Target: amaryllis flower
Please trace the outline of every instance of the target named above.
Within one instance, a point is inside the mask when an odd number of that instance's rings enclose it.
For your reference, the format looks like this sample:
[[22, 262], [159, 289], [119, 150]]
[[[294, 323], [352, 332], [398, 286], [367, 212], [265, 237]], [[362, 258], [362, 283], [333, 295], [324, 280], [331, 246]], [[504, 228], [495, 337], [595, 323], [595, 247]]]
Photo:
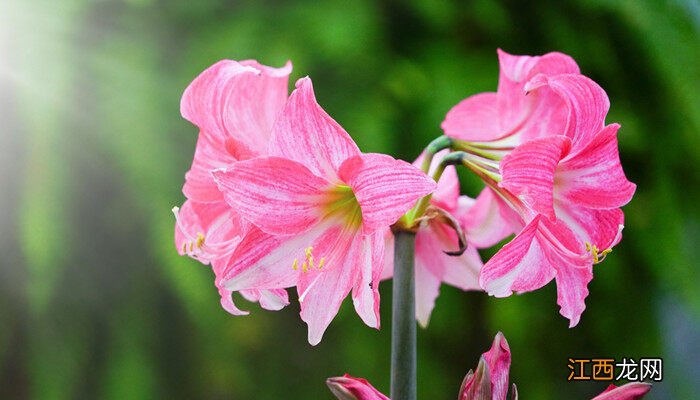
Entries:
[[337, 399], [342, 400], [389, 400], [389, 398], [377, 390], [366, 380], [361, 378], [356, 378], [346, 374], [341, 377], [335, 377], [327, 379], [326, 384]]
[[[420, 224], [416, 233], [415, 256], [415, 279], [416, 317], [421, 326], [426, 327], [438, 296], [441, 282], [465, 290], [481, 290], [479, 283], [479, 271], [483, 263], [476, 248], [472, 243], [467, 243], [466, 251], [460, 255], [450, 255], [446, 252], [457, 250], [459, 243], [459, 239], [454, 226], [447, 223], [446, 218], [450, 218], [452, 223], [458, 225], [465, 222], [467, 213], [471, 211], [474, 200], [464, 195], [460, 196], [459, 180], [454, 166], [447, 166], [438, 181], [437, 187], [430, 200], [431, 212], [436, 218], [425, 218]], [[388, 248], [382, 279], [389, 279], [393, 274], [393, 235], [389, 234], [387, 238]], [[429, 174], [433, 175], [447, 152], [443, 151], [434, 156], [429, 169]], [[422, 164], [423, 155], [413, 163], [417, 166]], [[470, 227], [476, 225], [470, 220]]]
[[[459, 393], [458, 400], [507, 400], [511, 354], [508, 344], [503, 334], [499, 332], [496, 336], [490, 350], [482, 355], [475, 372], [470, 370], [465, 378]], [[618, 387], [611, 385], [603, 392], [591, 400], [637, 400], [643, 397], [651, 388], [650, 384], [635, 382]], [[515, 384], [512, 384], [511, 399], [518, 400], [518, 393]]]
[[[211, 174], [212, 170], [228, 166], [238, 161], [266, 153], [273, 123], [287, 100], [288, 78], [291, 71], [290, 63], [281, 68], [273, 68], [262, 65], [252, 60], [241, 61], [223, 60], [213, 65], [200, 74], [184, 92], [181, 103], [181, 114], [199, 128], [200, 132], [192, 166], [186, 176], [183, 192], [188, 199], [182, 207], [174, 209], [177, 220], [175, 231], [175, 242], [179, 253], [196, 259], [205, 264], [211, 264], [217, 277], [225, 261], [251, 227], [224, 200]], [[259, 301], [264, 308], [275, 310], [288, 304], [286, 291], [278, 288], [264, 291], [242, 291], [243, 296], [252, 301]], [[217, 285], [221, 296], [221, 303], [226, 310], [235, 315], [248, 314], [236, 307], [232, 301], [231, 292]]]
[[499, 297], [540, 288], [553, 279], [557, 280], [558, 300], [562, 313], [575, 327], [585, 307], [584, 300], [588, 293], [587, 284], [592, 278], [592, 265], [599, 263], [621, 238], [623, 214], [619, 208], [630, 201], [636, 187], [626, 179], [620, 165], [616, 135], [619, 125], [604, 126], [609, 102], [604, 90], [592, 80], [578, 73], [578, 68], [570, 57], [555, 52], [541, 57], [512, 56], [499, 51], [501, 70], [498, 92], [473, 96], [465, 100], [449, 112], [442, 126], [447, 134], [457, 138], [455, 146], [468, 153], [465, 164], [480, 176], [488, 186], [479, 197], [481, 204], [474, 209], [489, 216], [496, 228], [487, 232], [487, 242], [494, 243], [514, 232], [517, 237], [501, 249], [482, 269], [480, 284], [488, 293]]
[[[476, 370], [470, 370], [465, 377], [460, 388], [457, 400], [504, 400], [508, 399], [509, 379], [509, 372], [511, 361], [511, 354], [509, 346], [503, 334], [499, 332], [495, 337], [491, 348], [481, 356]], [[364, 379], [352, 377], [346, 374], [342, 377], [328, 378], [327, 384], [335, 396], [340, 400], [385, 400], [389, 399]], [[639, 400], [652, 389], [650, 384], [639, 382], [632, 382], [619, 387], [611, 385], [602, 393], [591, 400]], [[514, 383], [511, 392], [511, 400], [518, 400], [518, 392]]]
[[[475, 372], [471, 370], [467, 373], [459, 392], [458, 400], [473, 400], [482, 399], [505, 400], [507, 397], [509, 381], [509, 371], [511, 359], [510, 349], [506, 340], [503, 334], [499, 332], [494, 339], [492, 346], [490, 350], [482, 354]], [[512, 398], [517, 400], [517, 389], [513, 383]]]
[[378, 284], [383, 264], [384, 236], [389, 227], [414, 205], [417, 199], [432, 192], [436, 185], [432, 179], [410, 164], [379, 154], [363, 154], [345, 131], [317, 104], [310, 79], [304, 78], [298, 81], [295, 89], [275, 123], [267, 156], [242, 161], [214, 172], [214, 176], [228, 204], [255, 227], [243, 239], [231, 256], [218, 281], [226, 290], [271, 289], [296, 286], [301, 304], [301, 317], [309, 326], [309, 343], [316, 345], [346, 296], [352, 290], [355, 309], [366, 324], [379, 328], [379, 301]]

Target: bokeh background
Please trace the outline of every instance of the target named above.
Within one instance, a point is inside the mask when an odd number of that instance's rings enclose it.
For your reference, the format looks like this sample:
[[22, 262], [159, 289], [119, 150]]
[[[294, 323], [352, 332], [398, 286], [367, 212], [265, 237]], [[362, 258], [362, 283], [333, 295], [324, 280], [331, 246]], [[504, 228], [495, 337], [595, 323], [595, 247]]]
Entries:
[[[320, 104], [346, 128], [364, 151], [385, 152], [411, 161], [430, 139], [440, 134], [439, 125], [448, 109], [467, 95], [495, 89], [498, 75], [496, 47], [517, 54], [539, 54], [556, 49], [574, 56], [584, 72], [605, 87], [613, 104], [607, 121], [621, 122], [620, 141], [622, 161], [629, 178], [638, 184], [637, 196], [626, 208], [625, 239], [596, 271], [580, 326], [570, 330], [558, 311], [554, 284], [536, 292], [503, 300], [443, 287], [428, 330], [419, 330], [419, 394], [422, 399], [454, 399], [464, 374], [474, 366], [498, 329], [507, 335], [513, 354], [512, 377], [524, 399], [586, 399], [603, 390], [605, 382], [566, 382], [568, 357], [664, 357], [664, 381], [656, 385], [649, 399], [700, 399], [700, 201], [700, 4], [697, 0], [459, 1], [286, 1], [152, 0], [96, 1], [2, 0], [0, 12], [0, 398], [73, 399], [201, 398], [206, 399], [330, 399], [324, 378], [348, 372], [369, 379], [380, 389], [388, 393], [391, 283], [382, 283], [382, 331], [366, 328], [347, 302], [317, 347], [308, 346], [296, 303], [276, 313], [239, 301], [253, 311], [249, 317], [232, 317], [220, 308], [209, 268], [175, 254], [171, 208], [182, 203], [181, 185], [192, 158], [197, 130], [179, 116], [179, 97], [190, 80], [216, 60], [253, 58], [278, 67], [290, 58], [295, 64], [292, 79], [312, 75]], [[464, 192], [473, 195], [479, 191], [475, 180], [464, 177]]]

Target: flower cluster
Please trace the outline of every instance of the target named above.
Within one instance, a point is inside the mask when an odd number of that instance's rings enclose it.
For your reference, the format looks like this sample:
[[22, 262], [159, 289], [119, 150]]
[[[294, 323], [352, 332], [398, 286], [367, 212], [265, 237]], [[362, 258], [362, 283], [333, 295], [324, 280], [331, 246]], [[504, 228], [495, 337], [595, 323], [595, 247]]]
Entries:
[[480, 94], [467, 98], [450, 110], [442, 124], [445, 134], [454, 139], [451, 147], [464, 151], [463, 164], [482, 178], [487, 186], [477, 200], [477, 211], [491, 217], [487, 246], [515, 233], [515, 238], [500, 249], [480, 270], [480, 286], [491, 295], [503, 297], [513, 293], [535, 290], [556, 279], [561, 314], [569, 319], [572, 327], [577, 324], [583, 311], [594, 264], [599, 264], [620, 240], [624, 218], [620, 207], [630, 202], [636, 186], [627, 180], [620, 164], [617, 141], [618, 124], [604, 124], [610, 101], [603, 89], [592, 80], [581, 74], [574, 60], [562, 53], [550, 53], [539, 57], [515, 56], [499, 51], [500, 74], [497, 92]]
[[[509, 346], [503, 334], [499, 332], [494, 339], [492, 346], [487, 352], [483, 353], [475, 371], [471, 370], [466, 375], [459, 391], [457, 400], [506, 400], [508, 396], [511, 355]], [[373, 387], [367, 380], [360, 378], [355, 378], [347, 374], [341, 377], [329, 378], [326, 382], [332, 393], [340, 400], [389, 400], [389, 398]], [[591, 400], [638, 400], [645, 396], [651, 389], [650, 383], [632, 382], [618, 387], [612, 384], [602, 393]], [[515, 384], [512, 384], [511, 399], [518, 400], [518, 392]]]
[[310, 78], [300, 79], [291, 95], [286, 96], [291, 64], [277, 70], [251, 61], [238, 62], [226, 60], [213, 65], [194, 80], [183, 94], [181, 114], [201, 130], [194, 159], [183, 189], [188, 201], [177, 210], [176, 244], [180, 252], [212, 265], [223, 307], [233, 315], [245, 314], [233, 304], [232, 293], [236, 292], [268, 309], [277, 310], [289, 303], [285, 289], [296, 286], [301, 306], [301, 318], [309, 325], [309, 343], [317, 344], [346, 296], [351, 292], [356, 311], [367, 325], [379, 329], [379, 282], [384, 262], [385, 240], [391, 225], [410, 209], [418, 199], [432, 192], [437, 187], [433, 180], [414, 166], [386, 155], [362, 153], [345, 130], [317, 104]]
[[[296, 287], [301, 307], [301, 317], [309, 326], [309, 342], [316, 345], [349, 293], [358, 314], [369, 327], [379, 328], [379, 282], [392, 276], [393, 271], [391, 227], [416, 232], [416, 319], [426, 326], [442, 282], [466, 290], [483, 290], [496, 297], [535, 290], [556, 279], [561, 314], [575, 327], [583, 312], [594, 265], [600, 263], [620, 240], [624, 217], [620, 207], [629, 202], [636, 189], [621, 169], [617, 144], [618, 124], [604, 124], [610, 101], [601, 87], [582, 74], [572, 58], [556, 52], [537, 57], [513, 56], [499, 50], [500, 76], [497, 91], [470, 96], [449, 111], [442, 125], [445, 135], [435, 140], [413, 165], [386, 155], [362, 153], [345, 130], [317, 104], [310, 78], [301, 78], [288, 96], [289, 63], [281, 68], [271, 68], [252, 61], [221, 61], [206, 70], [187, 87], [181, 103], [181, 114], [200, 129], [194, 159], [183, 189], [188, 201], [174, 211], [177, 218], [175, 238], [178, 251], [212, 266], [223, 307], [234, 316], [248, 313], [235, 306], [231, 294], [235, 292], [267, 309], [278, 310], [289, 303], [286, 288]], [[486, 186], [476, 199], [461, 195], [455, 166], [464, 166], [482, 179]], [[489, 261], [483, 264], [477, 249], [490, 247], [515, 234]]]

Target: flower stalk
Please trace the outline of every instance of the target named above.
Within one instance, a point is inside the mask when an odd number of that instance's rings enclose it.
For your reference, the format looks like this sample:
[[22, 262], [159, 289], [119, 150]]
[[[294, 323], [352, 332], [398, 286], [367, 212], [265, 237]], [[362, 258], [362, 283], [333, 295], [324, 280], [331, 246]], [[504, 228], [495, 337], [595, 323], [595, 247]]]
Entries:
[[415, 279], [414, 266], [416, 233], [403, 231], [395, 231], [394, 263], [392, 325], [391, 374], [391, 400], [416, 400], [416, 337], [415, 304]]

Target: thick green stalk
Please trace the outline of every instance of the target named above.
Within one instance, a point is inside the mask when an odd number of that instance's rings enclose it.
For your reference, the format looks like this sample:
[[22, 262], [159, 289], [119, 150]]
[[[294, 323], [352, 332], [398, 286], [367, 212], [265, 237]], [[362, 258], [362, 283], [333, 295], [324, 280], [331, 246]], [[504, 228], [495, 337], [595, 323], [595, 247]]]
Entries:
[[393, 292], [392, 327], [391, 378], [391, 400], [416, 400], [416, 331], [415, 308], [415, 278], [414, 269], [415, 247], [415, 233], [400, 231], [395, 233]]

